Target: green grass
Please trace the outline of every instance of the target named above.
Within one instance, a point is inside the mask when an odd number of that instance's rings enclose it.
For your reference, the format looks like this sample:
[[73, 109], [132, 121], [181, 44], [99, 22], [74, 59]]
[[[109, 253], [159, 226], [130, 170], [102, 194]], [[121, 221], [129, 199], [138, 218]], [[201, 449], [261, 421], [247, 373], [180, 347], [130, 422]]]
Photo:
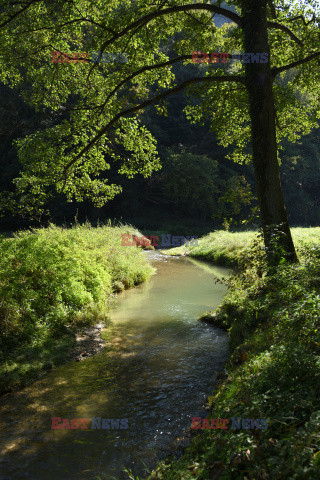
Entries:
[[0, 238], [1, 257], [0, 266], [0, 393], [4, 393], [26, 385], [44, 371], [64, 362], [67, 352], [75, 343], [75, 332], [83, 327], [107, 321], [109, 309], [115, 297], [115, 293], [143, 282], [153, 273], [153, 269], [144, 256], [140, 248], [121, 246], [121, 235], [126, 233], [139, 234], [133, 227], [124, 225], [115, 227], [110, 225], [94, 228], [87, 224], [67, 229], [54, 226], [16, 234], [13, 238]]
[[268, 428], [264, 430], [193, 430], [197, 434], [179, 459], [160, 462], [148, 479], [179, 480], [195, 479], [200, 480], [266, 480], [318, 480], [320, 476], [320, 228], [295, 228], [292, 233], [299, 253], [300, 265], [282, 265], [275, 274], [267, 275], [265, 266], [261, 259], [259, 245], [248, 249], [255, 232], [242, 233], [216, 232], [203, 238], [197, 247], [190, 248], [190, 255], [213, 260], [223, 258], [224, 264], [240, 266], [236, 274], [228, 280], [229, 291], [222, 304], [215, 312], [209, 312], [208, 316], [212, 322], [227, 329], [230, 337], [230, 356], [225, 373], [217, 388], [212, 387], [209, 418], [226, 418], [239, 417], [253, 419], [268, 418]]
[[[257, 238], [258, 232], [253, 230], [233, 233], [222, 229], [211, 233], [199, 239], [197, 245], [193, 246], [182, 246], [166, 250], [166, 254], [171, 255], [181, 255], [187, 253], [192, 257], [204, 260], [224, 266], [237, 266], [245, 256], [249, 253], [253, 240]], [[320, 227], [306, 228], [295, 227], [291, 229], [294, 242], [298, 252], [299, 257], [301, 258], [320, 247]]]
[[210, 233], [202, 238], [198, 239], [198, 244], [194, 246], [182, 246], [166, 250], [166, 254], [173, 255], [180, 255], [187, 253], [192, 257], [211, 262], [219, 265], [228, 266], [235, 266], [238, 264], [238, 260], [244, 255], [250, 243], [256, 236], [256, 232], [252, 231], [233, 233], [222, 230]]

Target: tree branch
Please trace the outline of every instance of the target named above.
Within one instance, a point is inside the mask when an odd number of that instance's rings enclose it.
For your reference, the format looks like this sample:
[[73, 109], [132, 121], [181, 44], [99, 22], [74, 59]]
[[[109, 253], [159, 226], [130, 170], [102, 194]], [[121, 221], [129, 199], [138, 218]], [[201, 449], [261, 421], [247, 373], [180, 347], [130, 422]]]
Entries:
[[117, 33], [112, 29], [106, 27], [97, 22], [92, 19], [89, 19], [85, 17], [77, 6], [75, 4], [75, 7], [76, 9], [84, 20], [88, 21], [93, 24], [109, 32], [113, 35]]
[[300, 19], [302, 20], [305, 26], [307, 26], [311, 23], [316, 21], [317, 20], [315, 15], [313, 12], [313, 16], [309, 22], [306, 22], [305, 18], [301, 15], [295, 17], [289, 20], [291, 22], [296, 21], [294, 20]]
[[271, 73], [272, 71], [272, 76], [275, 77], [280, 73], [284, 71], [288, 70], [300, 65], [308, 62], [319, 56], [320, 56], [320, 52], [316, 52], [306, 57], [305, 58], [281, 67], [276, 67], [272, 68]]
[[241, 76], [235, 75], [231, 76], [212, 76], [191, 78], [183, 82], [179, 85], [148, 100], [140, 104], [122, 111], [115, 115], [113, 119], [97, 133], [97, 135], [81, 150], [79, 154], [64, 167], [63, 174], [65, 181], [62, 190], [63, 192], [67, 179], [66, 175], [69, 168], [81, 158], [119, 119], [127, 115], [131, 114], [159, 101], [180, 91], [191, 85], [203, 82], [208, 82], [212, 81], [221, 82], [235, 82], [245, 84], [245, 78]]
[[[150, 65], [142, 67], [138, 70], [134, 72], [121, 81], [108, 95], [106, 99], [103, 104], [93, 108], [97, 109], [101, 109], [100, 113], [101, 115], [107, 103], [110, 99], [123, 85], [127, 83], [135, 77], [144, 72], [153, 70], [154, 69], [160, 68], [171, 65], [184, 60], [192, 59], [194, 55], [183, 55], [170, 60], [150, 66]], [[226, 54], [231, 59], [237, 57], [236, 55]]]
[[239, 25], [241, 26], [243, 22], [242, 18], [235, 13], [221, 7], [214, 5], [198, 3], [196, 4], [186, 5], [170, 7], [162, 10], [157, 10], [146, 15], [133, 22], [126, 27], [121, 31], [105, 42], [102, 47], [102, 51], [110, 44], [122, 37], [126, 34], [131, 30], [141, 25], [144, 25], [150, 21], [160, 16], [172, 13], [185, 12], [192, 10], [205, 10], [214, 13], [220, 14], [229, 18]]
[[[128, 33], [130, 30], [135, 29], [135, 33], [149, 22], [154, 19], [160, 16], [172, 13], [185, 12], [192, 10], [203, 10], [222, 15], [230, 19], [236, 23], [241, 27], [243, 20], [240, 16], [233, 12], [224, 8], [215, 5], [196, 3], [196, 4], [177, 6], [167, 8], [163, 9], [158, 9], [146, 15], [131, 23], [121, 31], [114, 35], [101, 46], [100, 51], [103, 53], [108, 46]], [[97, 65], [92, 65], [88, 73], [88, 80], [90, 76], [93, 69]], [[161, 7], [164, 5], [162, 3]]]
[[41, 1], [43, 0], [31, 0], [30, 2], [26, 4], [23, 8], [12, 15], [5, 21], [1, 24], [0, 23], [0, 28], [4, 27], [6, 25], [12, 21], [19, 15], [21, 14], [26, 10], [33, 4]]
[[192, 55], [182, 55], [184, 56], [177, 57], [174, 59], [164, 62], [153, 65], [150, 66], [150, 65], [142, 67], [138, 70], [134, 72], [121, 81], [108, 95], [105, 101], [101, 106], [95, 108], [101, 108], [100, 114], [102, 113], [107, 103], [114, 94], [124, 85], [137, 76], [144, 72], [153, 70], [154, 69], [165, 67], [186, 59], [192, 59]]
[[271, 21], [268, 21], [267, 24], [268, 27], [273, 28], [279, 29], [283, 31], [289, 35], [292, 39], [302, 47], [303, 46], [303, 42], [287, 27], [284, 25], [280, 23]]
[[268, 0], [268, 4], [270, 9], [272, 18], [276, 19], [277, 17], [276, 10], [275, 8], [272, 0]]
[[20, 35], [25, 34], [32, 33], [47, 30], [53, 30], [58, 28], [62, 28], [73, 23], [80, 22], [86, 22], [91, 23], [98, 26], [108, 32], [114, 34], [115, 32], [107, 27], [104, 26], [88, 18], [86, 18], [82, 17], [67, 21], [67, 22], [49, 27], [50, 26], [29, 30], [19, 31], [18, 33], [12, 32], [11, 31], [10, 36], [15, 35], [22, 36]]
[[207, 27], [207, 25], [205, 23], [201, 21], [190, 13], [189, 12], [185, 12], [187, 16], [191, 18], [195, 21], [201, 25], [205, 27]]

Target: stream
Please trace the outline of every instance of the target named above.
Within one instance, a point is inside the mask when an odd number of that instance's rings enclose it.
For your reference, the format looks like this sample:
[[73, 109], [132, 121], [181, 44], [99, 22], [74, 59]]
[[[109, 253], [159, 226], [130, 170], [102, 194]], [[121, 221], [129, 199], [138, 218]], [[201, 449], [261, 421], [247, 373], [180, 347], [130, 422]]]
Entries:
[[[157, 251], [147, 251], [146, 254], [158, 272], [146, 283], [120, 294], [110, 315], [111, 322], [102, 333], [107, 342], [105, 350], [81, 362], [72, 361], [54, 370], [45, 377], [19, 392], [0, 398], [0, 480], [61, 480], [128, 479], [128, 475], [122, 470], [126, 467], [141, 478], [161, 459], [169, 453], [179, 452], [182, 445], [187, 444], [190, 434], [191, 417], [207, 415], [203, 407], [208, 395], [212, 395], [216, 377], [223, 368], [228, 355], [228, 340], [226, 332], [196, 320], [200, 314], [219, 305], [226, 293], [226, 285], [216, 282], [217, 277], [228, 276], [229, 270], [184, 257], [170, 257]], [[92, 419], [123, 419], [122, 425], [128, 428], [109, 428], [91, 429], [91, 420], [88, 429], [51, 429], [51, 417]]]

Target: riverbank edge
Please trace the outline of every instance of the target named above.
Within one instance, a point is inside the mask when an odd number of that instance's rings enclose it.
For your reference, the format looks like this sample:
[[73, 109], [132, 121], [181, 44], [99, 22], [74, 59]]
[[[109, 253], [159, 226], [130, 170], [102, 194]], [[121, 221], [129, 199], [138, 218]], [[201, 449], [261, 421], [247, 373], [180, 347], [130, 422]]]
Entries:
[[[130, 253], [126, 253], [132, 258], [131, 269], [129, 273], [119, 261], [119, 270], [117, 274], [117, 278], [113, 278], [112, 290], [107, 293], [104, 301], [86, 305], [78, 313], [81, 323], [72, 325], [72, 327], [64, 327], [54, 337], [50, 338], [50, 347], [46, 343], [42, 350], [46, 349], [45, 360], [42, 359], [43, 353], [40, 348], [34, 353], [29, 345], [23, 343], [8, 354], [8, 358], [14, 358], [21, 369], [12, 376], [3, 363], [0, 364], [1, 381], [0, 390], [0, 397], [20, 391], [24, 388], [41, 379], [53, 370], [71, 361], [82, 361], [98, 353], [107, 346], [107, 341], [101, 337], [101, 332], [109, 323], [108, 312], [114, 303], [116, 296], [125, 290], [133, 288], [147, 280], [154, 270], [147, 261], [148, 268], [143, 269], [142, 261], [136, 269], [133, 248], [135, 252], [152, 249], [147, 245], [133, 245], [129, 251], [125, 245], [117, 248]], [[121, 245], [121, 232], [133, 232], [138, 238], [143, 235], [134, 227], [130, 225], [113, 226], [109, 225], [101, 228], [109, 228], [119, 237], [117, 242]], [[72, 226], [76, 229], [96, 230], [88, 224]], [[33, 367], [28, 371], [24, 370], [24, 366], [28, 367], [29, 363]], [[14, 236], [5, 236], [15, 242]], [[52, 224], [50, 228], [54, 231], [56, 227]], [[45, 227], [37, 230], [46, 231]], [[71, 229], [58, 228], [65, 231]], [[29, 234], [36, 235], [36, 231]], [[117, 281], [120, 276], [122, 281]], [[134, 274], [138, 274], [136, 279]]]
[[[219, 265], [237, 267], [237, 273], [229, 283], [229, 291], [220, 307], [203, 315], [198, 319], [228, 331], [230, 342], [230, 357], [224, 374], [208, 398], [209, 418], [268, 419], [268, 429], [229, 430], [213, 429], [190, 430], [194, 435], [191, 444], [178, 460], [169, 459], [159, 463], [147, 478], [167, 480], [244, 480], [282, 479], [286, 478], [316, 480], [320, 475], [320, 443], [319, 439], [320, 415], [320, 404], [317, 386], [320, 382], [320, 324], [316, 297], [320, 291], [320, 249], [315, 250], [314, 240], [307, 245], [308, 228], [306, 234], [304, 249], [300, 249], [301, 265], [283, 265], [276, 274], [267, 278], [256, 274], [261, 267], [248, 260], [246, 269], [244, 251], [251, 252], [248, 246], [256, 232], [249, 232], [246, 245], [242, 242], [238, 248], [210, 240], [210, 245], [200, 245], [190, 248], [180, 247], [165, 253], [173, 255], [187, 254], [191, 257], [206, 260]], [[228, 232], [228, 239], [232, 238], [232, 234]], [[306, 308], [306, 297], [310, 301]]]
[[106, 341], [102, 339], [101, 334], [102, 330], [106, 327], [104, 323], [98, 323], [93, 326], [88, 328], [84, 327], [75, 332], [65, 334], [64, 339], [69, 341], [67, 346], [64, 350], [64, 360], [55, 364], [49, 363], [40, 368], [29, 377], [27, 381], [13, 387], [0, 390], [0, 398], [18, 392], [31, 385], [38, 380], [42, 379], [52, 371], [67, 363], [74, 361], [83, 361], [101, 352], [106, 346]]

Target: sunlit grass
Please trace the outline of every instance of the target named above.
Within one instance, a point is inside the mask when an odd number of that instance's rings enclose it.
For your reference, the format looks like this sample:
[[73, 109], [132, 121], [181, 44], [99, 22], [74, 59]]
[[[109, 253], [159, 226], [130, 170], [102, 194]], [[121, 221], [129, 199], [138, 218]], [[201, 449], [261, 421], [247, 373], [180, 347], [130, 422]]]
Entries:
[[[166, 250], [166, 254], [171, 255], [182, 255], [187, 253], [192, 257], [209, 261], [218, 264], [228, 266], [236, 266], [240, 259], [244, 257], [251, 246], [253, 240], [257, 238], [258, 232], [256, 231], [231, 232], [223, 230], [217, 230], [199, 239], [197, 245], [193, 246], [182, 246]], [[306, 228], [298, 227], [291, 229], [294, 243], [300, 258], [304, 258], [305, 254], [310, 254], [314, 250], [320, 249], [320, 227], [314, 227]]]
[[2, 254], [0, 260], [0, 364], [0, 392], [28, 383], [37, 372], [49, 370], [65, 361], [68, 352], [75, 343], [75, 333], [77, 329], [100, 322], [104, 323], [108, 321], [108, 313], [117, 292], [144, 282], [154, 271], [139, 247], [122, 245], [122, 234], [139, 234], [138, 230], [129, 225], [114, 226], [110, 224], [94, 228], [90, 224], [76, 225], [72, 228], [64, 228], [53, 226], [18, 233], [12, 238], [0, 237], [0, 246]]

